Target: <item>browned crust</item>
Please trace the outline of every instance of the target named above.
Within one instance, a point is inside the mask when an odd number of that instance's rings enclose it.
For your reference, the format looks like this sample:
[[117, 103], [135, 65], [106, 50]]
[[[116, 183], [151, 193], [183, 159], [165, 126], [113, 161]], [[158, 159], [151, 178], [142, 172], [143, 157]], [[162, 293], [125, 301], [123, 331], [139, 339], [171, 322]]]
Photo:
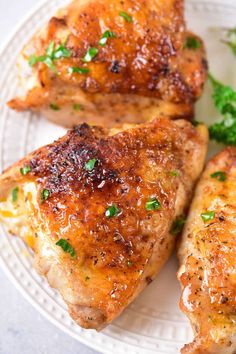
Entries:
[[[235, 282], [233, 278], [233, 269], [235, 269], [235, 213], [236, 209], [235, 202], [235, 181], [236, 147], [227, 147], [211, 159], [208, 163], [196, 190], [195, 198], [191, 207], [188, 221], [179, 250], [180, 263], [185, 267], [184, 273], [180, 268], [179, 277], [182, 287], [182, 296], [180, 302], [180, 308], [190, 319], [195, 335], [193, 342], [184, 346], [180, 353], [187, 354], [234, 354], [236, 349], [236, 330], [235, 321], [230, 318], [235, 316], [236, 308], [236, 295]], [[215, 212], [215, 219], [205, 224], [201, 220], [200, 213], [205, 211], [209, 208]], [[227, 179], [222, 183], [211, 177], [211, 174], [218, 171], [225, 173]], [[214, 338], [212, 333], [218, 331], [218, 342]]]
[[[37, 55], [43, 55], [52, 39], [58, 44], [57, 36], [60, 31], [66, 29], [69, 35], [66, 46], [72, 53], [71, 58], [65, 58], [57, 61], [57, 68], [60, 75], [55, 75], [45, 64], [39, 63], [35, 68], [40, 86], [29, 91], [25, 99], [19, 98], [14, 98], [8, 102], [9, 107], [21, 111], [27, 109], [32, 109], [38, 111], [49, 107], [50, 103], [56, 101], [61, 107], [73, 104], [73, 95], [80, 90], [90, 100], [94, 101], [98, 95], [113, 95], [117, 94], [146, 97], [182, 105], [184, 110], [190, 112], [195, 101], [202, 93], [204, 83], [206, 79], [207, 69], [203, 42], [193, 34], [186, 31], [183, 14], [183, 0], [172, 0], [167, 2], [163, 0], [154, 1], [148, 0], [128, 0], [122, 4], [117, 0], [113, 0], [105, 4], [103, 0], [95, 1], [88, 1], [83, 4], [76, 0], [49, 21], [45, 34], [40, 38], [36, 35], [32, 42]], [[104, 21], [104, 27], [108, 28], [116, 34], [116, 38], [109, 39], [104, 47], [99, 46], [98, 43], [103, 33], [100, 25]], [[82, 60], [89, 47], [99, 47], [99, 52], [92, 62], [85, 65]], [[199, 49], [188, 49], [184, 48], [185, 41], [188, 36], [197, 38], [201, 45]], [[87, 75], [69, 74], [68, 67], [87, 67], [90, 71]], [[131, 14], [134, 23], [128, 23], [118, 15], [121, 10]], [[85, 112], [81, 113], [85, 122], [87, 111], [90, 116], [89, 107], [85, 107]], [[103, 108], [105, 116], [111, 101], [108, 97], [108, 105]], [[128, 96], [126, 102], [121, 103], [130, 109]], [[99, 97], [98, 105], [105, 104]], [[150, 105], [157, 105], [157, 102], [150, 101]], [[142, 120], [147, 120], [149, 116]]]

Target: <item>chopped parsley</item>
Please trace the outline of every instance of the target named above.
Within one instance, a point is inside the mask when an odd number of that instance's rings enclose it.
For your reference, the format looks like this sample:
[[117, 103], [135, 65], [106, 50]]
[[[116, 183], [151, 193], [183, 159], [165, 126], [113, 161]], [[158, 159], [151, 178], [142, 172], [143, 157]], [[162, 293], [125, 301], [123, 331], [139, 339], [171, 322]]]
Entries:
[[184, 46], [183, 48], [186, 49], [191, 49], [195, 50], [201, 47], [201, 42], [197, 39], [194, 37], [187, 37], [185, 41]]
[[175, 177], [179, 176], [179, 171], [177, 170], [172, 170], [171, 172], [170, 170], [170, 175], [171, 177]]
[[210, 175], [212, 179], [213, 178], [216, 179], [221, 182], [224, 182], [227, 178], [226, 173], [222, 171], [218, 171], [216, 172], [215, 172]]
[[128, 260], [127, 262], [127, 266], [130, 267], [132, 267], [133, 263], [131, 260]]
[[84, 61], [82, 62], [91, 62], [93, 58], [97, 55], [99, 51], [98, 49], [94, 47], [90, 47], [85, 55], [82, 60]]
[[108, 30], [104, 32], [99, 42], [99, 43], [101, 46], [105, 46], [107, 42], [108, 39], [111, 38], [116, 38], [116, 36], [112, 31]]
[[123, 11], [122, 11], [118, 14], [125, 19], [128, 23], [132, 23], [133, 21], [132, 17], [125, 12]]
[[88, 68], [76, 67], [70, 67], [69, 66], [68, 71], [70, 74], [74, 73], [85, 74], [89, 73], [89, 69]]
[[78, 111], [81, 110], [81, 105], [79, 104], [73, 104], [73, 109]]
[[116, 216], [119, 214], [120, 210], [115, 204], [111, 204], [113, 205], [111, 206], [106, 209], [105, 216], [109, 218]]
[[202, 221], [203, 220], [205, 222], [212, 220], [215, 218], [215, 212], [213, 211], [208, 211], [201, 214]]
[[50, 195], [50, 191], [47, 189], [43, 189], [41, 193], [41, 203], [42, 203], [48, 199]]
[[159, 210], [161, 206], [161, 205], [157, 198], [150, 198], [149, 198], [147, 203], [146, 201], [146, 210], [148, 211]]
[[236, 26], [235, 28], [229, 29], [225, 31], [224, 30], [225, 37], [222, 41], [231, 49], [234, 55], [236, 55]]
[[87, 276], [85, 277], [85, 281], [87, 281], [91, 279], [89, 278], [91, 277]]
[[182, 232], [182, 230], [186, 222], [186, 219], [182, 217], [180, 217], [176, 219], [173, 224], [171, 230], [171, 234], [176, 235], [177, 235]]
[[29, 166], [25, 166], [21, 168], [20, 167], [20, 172], [22, 175], [26, 175], [31, 171], [31, 167]]
[[12, 202], [16, 202], [18, 200], [18, 196], [19, 188], [17, 185], [12, 191]]
[[54, 61], [62, 58], [70, 58], [71, 56], [71, 52], [66, 48], [64, 44], [59, 44], [57, 48], [55, 48], [55, 42], [52, 40], [46, 50], [46, 54], [45, 55], [37, 56], [33, 55], [29, 58], [29, 62], [28, 62], [30, 66], [33, 66], [38, 63], [41, 62], [47, 65], [51, 70], [55, 72], [57, 71], [55, 65], [54, 66]]
[[95, 159], [90, 159], [85, 165], [85, 169], [89, 171], [92, 171], [93, 170], [95, 165], [98, 160], [94, 158]]
[[75, 258], [76, 256], [74, 248], [72, 247], [66, 239], [60, 239], [60, 240], [56, 242], [56, 245], [62, 248], [65, 253], [69, 253], [72, 258]]
[[36, 63], [40, 62], [44, 62], [46, 58], [45, 56], [38, 56], [38, 57], [33, 55], [33, 56], [30, 57], [28, 62], [31, 67], [35, 65]]
[[71, 52], [62, 44], [60, 44], [58, 48], [56, 50], [51, 52], [51, 55], [53, 60], [63, 58], [70, 58], [71, 56]]
[[57, 111], [61, 110], [60, 109], [60, 107], [55, 103], [51, 103], [50, 106], [51, 109]]
[[215, 140], [218, 142], [223, 143], [227, 145], [236, 145], [236, 92], [229, 86], [225, 86], [219, 82], [209, 73], [209, 79], [212, 84], [213, 88], [213, 98], [215, 105], [218, 110], [223, 116], [223, 120], [214, 124], [209, 127], [210, 138]]

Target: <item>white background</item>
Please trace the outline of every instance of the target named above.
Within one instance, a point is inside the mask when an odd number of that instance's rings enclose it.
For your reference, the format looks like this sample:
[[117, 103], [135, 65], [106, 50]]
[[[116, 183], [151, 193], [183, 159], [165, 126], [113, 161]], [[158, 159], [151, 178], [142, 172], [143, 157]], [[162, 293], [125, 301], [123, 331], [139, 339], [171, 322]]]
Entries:
[[[22, 296], [9, 281], [0, 268], [0, 354], [95, 354], [96, 352], [89, 349], [62, 332], [52, 325], [45, 319], [30, 305], [26, 301]], [[16, 24], [18, 23], [37, 2], [36, 0], [0, 0], [0, 48]]]

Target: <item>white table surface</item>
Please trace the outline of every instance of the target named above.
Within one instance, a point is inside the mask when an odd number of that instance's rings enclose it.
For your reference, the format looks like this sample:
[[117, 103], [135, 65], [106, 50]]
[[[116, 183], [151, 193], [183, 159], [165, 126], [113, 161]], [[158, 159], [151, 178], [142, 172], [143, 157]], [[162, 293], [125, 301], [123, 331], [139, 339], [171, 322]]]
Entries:
[[[30, 305], [14, 287], [0, 268], [0, 354], [96, 354], [96, 352], [86, 347], [62, 332], [51, 324], [43, 317]], [[37, 0], [0, 0], [0, 47], [14, 27], [29, 10], [36, 4]]]

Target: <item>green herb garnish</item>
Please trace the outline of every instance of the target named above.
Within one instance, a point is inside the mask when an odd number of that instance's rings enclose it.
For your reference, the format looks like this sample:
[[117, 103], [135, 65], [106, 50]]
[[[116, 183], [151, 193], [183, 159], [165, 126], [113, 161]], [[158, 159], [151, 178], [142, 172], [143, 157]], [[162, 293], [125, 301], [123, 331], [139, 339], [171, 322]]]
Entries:
[[177, 170], [172, 170], [171, 172], [170, 170], [170, 175], [171, 177], [175, 177], [179, 176], [179, 171]]
[[161, 205], [157, 198], [150, 198], [149, 198], [147, 203], [146, 201], [146, 210], [148, 211], [159, 210], [161, 207]]
[[186, 49], [193, 49], [195, 50], [201, 47], [201, 42], [194, 37], [187, 37], [185, 41], [184, 46], [183, 48]]
[[224, 182], [225, 181], [227, 177], [226, 178], [226, 173], [222, 171], [218, 171], [216, 172], [215, 172], [210, 175], [212, 179], [213, 178], [216, 179], [221, 182]]
[[85, 165], [85, 169], [89, 171], [92, 171], [93, 170], [95, 165], [97, 161], [97, 159], [93, 158], [95, 159], [90, 159]]
[[87, 276], [85, 277], [85, 281], [87, 281], [91, 279], [89, 278], [91, 277]]
[[131, 260], [128, 260], [127, 262], [127, 266], [130, 267], [132, 267], [133, 263]]
[[52, 51], [51, 56], [51, 58], [52, 60], [64, 58], [70, 58], [71, 56], [71, 52], [64, 46], [66, 45], [60, 44], [58, 48], [54, 51]]
[[212, 220], [215, 218], [215, 212], [213, 211], [208, 211], [201, 214], [202, 221], [203, 220], [205, 222]]
[[20, 172], [22, 175], [26, 175], [31, 171], [31, 167], [29, 166], [25, 166], [21, 168], [20, 167]]
[[46, 56], [52, 59], [53, 54], [54, 50], [55, 42], [52, 40], [49, 45], [47, 49], [46, 50]]
[[41, 203], [42, 203], [48, 199], [50, 195], [50, 191], [47, 189], [43, 189], [41, 193]]
[[61, 110], [60, 109], [60, 107], [55, 103], [51, 103], [50, 106], [51, 109], [57, 111]]
[[225, 36], [225, 38], [221, 41], [230, 47], [234, 55], [236, 55], [236, 26], [235, 28], [229, 29], [225, 31], [224, 30]]
[[73, 109], [78, 111], [81, 110], [81, 105], [79, 104], [73, 104]]
[[46, 57], [44, 56], [38, 56], [38, 57], [33, 55], [33, 56], [30, 57], [28, 62], [30, 66], [34, 66], [36, 63], [40, 62], [44, 62]]
[[120, 211], [119, 208], [117, 208], [115, 204], [111, 204], [113, 205], [111, 206], [106, 209], [105, 216], [109, 218], [114, 217], [112, 216], [116, 216], [118, 215]]
[[74, 248], [72, 247], [66, 239], [60, 239], [60, 240], [56, 242], [56, 245], [62, 248], [65, 253], [69, 253], [73, 259], [74, 258], [76, 257], [76, 256]]
[[236, 145], [236, 93], [230, 86], [225, 86], [213, 78], [213, 76], [209, 74], [209, 79], [213, 86], [213, 97], [215, 105], [218, 110], [223, 116], [223, 120], [212, 125], [209, 128], [210, 137], [218, 142], [223, 143], [227, 145]]
[[70, 74], [74, 73], [85, 74], [89, 73], [89, 69], [88, 68], [76, 67], [70, 67], [69, 66], [68, 71]]
[[64, 44], [60, 44], [56, 49], [55, 46], [55, 42], [51, 41], [47, 49], [46, 48], [46, 53], [45, 55], [37, 56], [33, 55], [29, 58], [29, 62], [28, 62], [30, 66], [33, 66], [38, 63], [41, 62], [47, 65], [51, 70], [55, 72], [57, 71], [55, 65], [54, 66], [54, 61], [62, 58], [67, 58], [71, 57], [71, 52], [66, 48]]
[[171, 234], [176, 235], [178, 235], [182, 230], [186, 222], [186, 219], [182, 217], [180, 217], [176, 219], [173, 224], [171, 230]]
[[105, 43], [106, 45], [108, 39], [111, 38], [116, 38], [116, 36], [112, 31], [108, 30], [106, 31], [105, 31], [100, 40], [99, 43], [101, 46], [105, 46]]
[[16, 187], [12, 190], [12, 202], [16, 202], [18, 198], [19, 187], [18, 186]]
[[118, 14], [125, 19], [128, 23], [132, 23], [133, 21], [132, 17], [125, 12], [123, 11], [122, 11]]
[[82, 62], [91, 62], [93, 58], [97, 55], [99, 51], [98, 49], [94, 47], [90, 47], [82, 60], [84, 61]]

